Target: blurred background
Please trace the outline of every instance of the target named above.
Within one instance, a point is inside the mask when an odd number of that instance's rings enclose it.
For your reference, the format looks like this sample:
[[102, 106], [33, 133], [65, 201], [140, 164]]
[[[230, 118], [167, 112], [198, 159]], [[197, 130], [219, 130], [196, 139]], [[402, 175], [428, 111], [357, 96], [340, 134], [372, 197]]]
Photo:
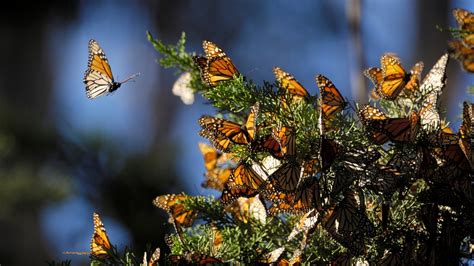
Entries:
[[[318, 73], [328, 76], [348, 99], [366, 102], [371, 83], [361, 74], [364, 68], [379, 65], [379, 56], [388, 51], [398, 53], [406, 70], [419, 60], [426, 62], [424, 75], [445, 51], [450, 34], [437, 28], [455, 27], [451, 9], [457, 6], [474, 11], [474, 2], [467, 0], [436, 1], [388, 0], [286, 1], [282, 0], [196, 1], [187, 0], [163, 1], [151, 0], [69, 1], [55, 0], [36, 6], [2, 6], [0, 20], [1, 43], [0, 112], [0, 263], [7, 265], [28, 265], [68, 259], [75, 265], [88, 264], [88, 256], [64, 255], [63, 251], [88, 251], [93, 228], [91, 214], [95, 211], [101, 215], [111, 241], [122, 250], [127, 244], [140, 258], [149, 243], [151, 247], [164, 246], [163, 235], [172, 230], [165, 214], [150, 203], [159, 194], [183, 192], [193, 195], [214, 193], [200, 187], [205, 169], [197, 143], [204, 140], [198, 136], [199, 127], [196, 121], [203, 114], [213, 114], [214, 110], [198, 95], [193, 105], [184, 105], [170, 90], [177, 77], [174, 70], [165, 70], [154, 62], [158, 55], [146, 38], [145, 30], [167, 43], [176, 43], [182, 31], [187, 33], [187, 50], [202, 53], [201, 42], [205, 39], [215, 42], [229, 55], [241, 72], [258, 83], [273, 80], [272, 67], [279, 66], [291, 73], [314, 95], [317, 89], [314, 78]], [[90, 38], [96, 39], [107, 54], [116, 79], [120, 80], [136, 72], [142, 73], [136, 81], [125, 84], [110, 96], [87, 100], [82, 81], [88, 58], [87, 44]], [[442, 105], [456, 132], [460, 122], [462, 100], [474, 100], [465, 90], [474, 83], [474, 77], [463, 71], [454, 59], [449, 65], [448, 85], [443, 94]]]

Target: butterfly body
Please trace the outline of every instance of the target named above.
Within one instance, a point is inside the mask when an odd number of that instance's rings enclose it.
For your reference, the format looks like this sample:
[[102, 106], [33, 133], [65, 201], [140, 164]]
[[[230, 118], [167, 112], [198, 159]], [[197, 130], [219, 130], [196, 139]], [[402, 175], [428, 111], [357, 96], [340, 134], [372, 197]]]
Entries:
[[88, 67], [85, 72], [83, 81], [86, 86], [86, 94], [88, 98], [92, 99], [100, 96], [109, 94], [115, 91], [124, 83], [125, 83], [139, 75], [139, 73], [133, 75], [123, 81], [119, 82], [115, 81], [113, 75], [112, 71], [107, 58], [103, 50], [95, 40], [91, 39], [89, 42], [89, 54]]

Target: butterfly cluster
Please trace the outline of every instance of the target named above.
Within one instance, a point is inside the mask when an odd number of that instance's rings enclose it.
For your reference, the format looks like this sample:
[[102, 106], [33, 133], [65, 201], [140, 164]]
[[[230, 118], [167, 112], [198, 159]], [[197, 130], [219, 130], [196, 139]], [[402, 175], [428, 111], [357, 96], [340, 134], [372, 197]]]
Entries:
[[[458, 239], [474, 229], [474, 155], [474, 103], [463, 102], [461, 125], [456, 131], [451, 129], [440, 106], [440, 98], [446, 86], [446, 71], [450, 55], [462, 61], [464, 69], [471, 72], [474, 20], [471, 12], [456, 8], [453, 13], [459, 25], [459, 39], [450, 42], [451, 52], [442, 55], [426, 74], [422, 75], [424, 64], [420, 60], [408, 71], [402, 66], [401, 59], [392, 53], [384, 53], [380, 59], [380, 65], [366, 69], [363, 74], [371, 80], [374, 86], [370, 94], [374, 104], [353, 105], [346, 100], [330, 79], [321, 74], [316, 74], [315, 81], [319, 94], [314, 96], [292, 75], [279, 67], [272, 68], [275, 78], [270, 95], [262, 94], [243, 77], [228, 55], [213, 42], [203, 41], [204, 56], [193, 56], [194, 74], [208, 91], [217, 91], [237, 80], [243, 81], [242, 90], [256, 97], [249, 97], [245, 103], [246, 108], [224, 108], [219, 116], [204, 115], [198, 121], [200, 128], [199, 135], [208, 140], [209, 144], [199, 143], [205, 170], [202, 187], [219, 191], [219, 200], [212, 203], [199, 201], [199, 196], [190, 196], [183, 193], [156, 196], [152, 204], [169, 214], [169, 221], [176, 229], [176, 238], [166, 238], [169, 247], [179, 243], [179, 251], [167, 256], [167, 261], [174, 264], [218, 265], [239, 260], [231, 256], [226, 248], [235, 235], [229, 236], [229, 227], [238, 227], [248, 234], [258, 230], [277, 231], [273, 226], [291, 224], [291, 229], [285, 228], [284, 238], [272, 242], [266, 234], [258, 236], [263, 244], [252, 248], [253, 255], [248, 262], [253, 264], [298, 265], [304, 262], [315, 262], [309, 253], [316, 246], [325, 245], [313, 240], [328, 239], [340, 247], [327, 258], [333, 265], [353, 265], [356, 257], [371, 257], [372, 262], [382, 265], [427, 265], [436, 260], [444, 247], [437, 246], [436, 238]], [[114, 251], [100, 219], [95, 213], [91, 255], [100, 259], [108, 259]], [[186, 237], [198, 220], [203, 220], [208, 226], [206, 232], [201, 232], [208, 244], [205, 249], [199, 250], [192, 247]], [[121, 84], [114, 82], [109, 66], [101, 70], [110, 74], [105, 86], [100, 89], [90, 82], [90, 95], [94, 97], [114, 91]], [[143, 263], [153, 266], [160, 256], [159, 248], [147, 262], [146, 255]], [[403, 203], [414, 212], [410, 216], [397, 215]], [[93, 44], [99, 59], [107, 61], [98, 45]], [[90, 63], [88, 72], [97, 71], [97, 63]], [[222, 217], [208, 214], [212, 209]], [[374, 251], [374, 243], [378, 243], [379, 250]]]
[[449, 42], [450, 52], [453, 57], [458, 60], [465, 71], [473, 73], [474, 71], [474, 13], [464, 9], [457, 8], [453, 10], [453, 14], [455, 19], [458, 24], [458, 29], [453, 30], [453, 32], [457, 38]]
[[[317, 149], [313, 149], [310, 154], [299, 151], [299, 135], [305, 130], [298, 127], [298, 122], [269, 127], [270, 135], [263, 128], [268, 128], [266, 121], [260, 122], [260, 117], [267, 118], [260, 108], [261, 102], [254, 103], [243, 123], [205, 115], [198, 121], [201, 127], [200, 135], [208, 139], [215, 149], [208, 146], [201, 148], [205, 162], [206, 170], [204, 186], [222, 191], [220, 201], [228, 207], [238, 200], [258, 198], [262, 201], [261, 211], [273, 216], [283, 213], [302, 215], [298, 231], [310, 232], [319, 225], [335, 240], [347, 249], [347, 253], [339, 259], [362, 255], [367, 253], [366, 241], [374, 236], [378, 226], [385, 230], [389, 227], [390, 206], [382, 203], [382, 217], [379, 226], [368, 217], [365, 195], [379, 195], [387, 200], [394, 194], [406, 191], [419, 179], [438, 185], [439, 180], [463, 180], [454, 193], [464, 193], [464, 199], [468, 202], [474, 199], [464, 191], [470, 191], [474, 165], [472, 153], [472, 115], [474, 104], [464, 102], [463, 121], [458, 133], [454, 133], [441, 118], [439, 107], [439, 99], [446, 84], [446, 69], [449, 54], [443, 55], [422, 80], [423, 62], [419, 62], [408, 72], [401, 66], [401, 61], [395, 54], [387, 53], [381, 56], [381, 66], [368, 69], [363, 73], [373, 81], [374, 87], [371, 96], [385, 105], [391, 104], [398, 108], [399, 112], [386, 111], [371, 105], [360, 106], [355, 114], [367, 142], [349, 146], [339, 140], [338, 134], [343, 134], [334, 126], [335, 120], [347, 118], [342, 114], [348, 104], [334, 84], [325, 76], [317, 75], [315, 80], [321, 95], [313, 96], [290, 74], [277, 67], [273, 69], [278, 85], [289, 97], [281, 97], [279, 106], [287, 110], [291, 105], [310, 104], [316, 99], [315, 110], [320, 118], [314, 122], [319, 130], [313, 143], [317, 143]], [[205, 49], [211, 42], [205, 41], [203, 45], [208, 59], [207, 64], [197, 63], [203, 82], [212, 87], [241, 75], [223, 51], [216, 47], [220, 59], [214, 58], [213, 62], [223, 61], [218, 65], [227, 67], [211, 74], [209, 66], [211, 57]], [[217, 164], [218, 159], [228, 155], [226, 163]], [[249, 152], [242, 157], [238, 151], [243, 149]], [[431, 187], [423, 192], [427, 196], [432, 194]], [[214, 75], [220, 76], [210, 82]], [[266, 114], [273, 111], [265, 109]]]

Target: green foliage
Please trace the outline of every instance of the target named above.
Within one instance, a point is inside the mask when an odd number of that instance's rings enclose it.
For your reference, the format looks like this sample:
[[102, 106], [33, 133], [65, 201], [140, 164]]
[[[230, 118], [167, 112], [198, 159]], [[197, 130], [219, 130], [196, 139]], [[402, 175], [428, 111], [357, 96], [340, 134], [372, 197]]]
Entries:
[[[264, 254], [281, 247], [285, 247], [284, 257], [288, 258], [303, 245], [305, 262], [324, 263], [350, 251], [343, 245], [334, 240], [321, 223], [312, 229], [306, 244], [302, 244], [304, 236], [293, 238], [290, 242], [286, 239], [294, 226], [298, 223], [301, 216], [295, 215], [280, 215], [268, 218], [266, 224], [254, 223], [241, 223], [225, 208], [212, 198], [196, 197], [184, 204], [187, 208], [200, 211], [200, 217], [206, 223], [184, 230], [183, 234], [172, 237], [171, 246], [172, 254], [198, 253], [213, 256], [229, 262], [254, 263], [263, 259]], [[270, 132], [272, 128], [291, 126], [296, 129], [298, 158], [302, 160], [316, 157], [320, 148], [319, 107], [315, 97], [311, 97], [308, 101], [292, 101], [292, 95], [279, 88], [280, 84], [264, 82], [263, 86], [259, 86], [241, 76], [237, 76], [232, 79], [218, 83], [215, 87], [198, 86], [190, 85], [194, 91], [199, 92], [217, 108], [219, 117], [224, 117], [238, 123], [244, 123], [251, 106], [258, 102], [261, 106], [258, 118], [259, 134], [264, 135]], [[365, 238], [367, 253], [361, 259], [374, 263], [379, 262], [388, 252], [400, 252], [411, 247], [414, 253], [421, 250], [423, 245], [431, 237], [421, 216], [426, 205], [419, 197], [423, 191], [428, 191], [430, 187], [422, 177], [414, 176], [405, 180], [406, 184], [392, 194], [383, 194], [361, 187], [358, 178], [349, 178], [345, 184], [346, 188], [362, 190], [369, 220], [376, 225], [374, 236]], [[417, 150], [415, 146], [395, 144], [388, 146], [374, 145], [367, 137], [367, 133], [360, 125], [359, 118], [349, 111], [345, 111], [330, 122], [332, 130], [326, 133], [329, 138], [344, 144], [345, 150], [375, 150], [381, 153], [380, 165], [385, 164], [393, 155], [402, 151], [407, 154], [416, 154]], [[388, 117], [409, 117], [412, 112], [419, 110], [425, 96], [417, 92], [412, 95], [403, 95], [394, 101], [380, 100], [380, 105]], [[345, 161], [335, 162], [330, 172], [320, 178], [326, 188], [321, 191], [321, 196], [337, 203], [342, 199], [340, 194], [329, 193], [327, 189], [335, 185], [336, 175], [341, 175]], [[264, 152], [254, 151], [235, 144], [231, 152], [239, 158], [248, 158], [259, 161], [266, 156]], [[220, 253], [211, 251], [214, 231], [211, 226], [217, 226], [223, 240]], [[390, 206], [390, 221], [385, 229], [380, 224], [382, 205]], [[199, 77], [199, 69], [182, 65], [180, 69], [191, 71], [193, 77]], [[333, 204], [324, 204], [321, 217]], [[165, 58], [170, 56], [165, 50]], [[170, 63], [164, 63], [165, 68]]]

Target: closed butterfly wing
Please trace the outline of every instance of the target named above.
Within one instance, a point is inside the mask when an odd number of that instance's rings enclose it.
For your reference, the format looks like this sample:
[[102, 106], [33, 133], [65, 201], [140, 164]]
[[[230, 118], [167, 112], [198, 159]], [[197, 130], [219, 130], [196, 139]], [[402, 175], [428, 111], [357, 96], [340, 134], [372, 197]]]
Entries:
[[91, 256], [95, 258], [104, 259], [110, 258], [111, 256], [109, 253], [112, 247], [107, 234], [104, 226], [98, 214], [94, 213], [93, 215], [94, 231], [91, 242]]
[[316, 78], [317, 84], [319, 88], [321, 97], [321, 110], [325, 118], [330, 120], [338, 113], [342, 111], [346, 107], [347, 103], [342, 96], [338, 90], [335, 86], [329, 79], [322, 75], [318, 75]]
[[474, 169], [474, 104], [466, 102], [464, 102], [463, 107], [463, 121], [459, 131], [460, 138], [459, 141], [459, 145], [466, 157], [470, 164], [472, 169]]
[[157, 197], [153, 200], [153, 204], [157, 207], [167, 211], [170, 216], [173, 220], [175, 222], [179, 225], [184, 227], [188, 227], [192, 225], [196, 218], [199, 212], [186, 208], [184, 204], [179, 202], [191, 198], [183, 193], [181, 194], [172, 194], [162, 195]]
[[372, 82], [374, 85], [374, 87], [371, 92], [371, 98], [375, 100], [379, 100], [380, 96], [378, 92], [379, 91], [379, 87], [382, 85], [383, 81], [383, 73], [381, 68], [376, 67], [372, 67], [372, 68], [367, 69], [363, 72], [365, 76], [369, 78]]
[[422, 95], [427, 95], [430, 93], [436, 93], [441, 94], [443, 90], [446, 83], [446, 67], [450, 56], [446, 53], [440, 57], [434, 66], [430, 70], [428, 74], [424, 78], [420, 87], [420, 91]]
[[440, 129], [441, 122], [438, 110], [438, 100], [443, 90], [446, 83], [446, 67], [448, 60], [448, 54], [444, 54], [437, 62], [432, 68], [426, 76], [421, 85], [420, 90], [422, 94], [422, 106], [419, 113], [420, 117], [420, 125], [426, 134], [430, 134], [436, 131], [439, 131]]
[[205, 83], [211, 87], [215, 87], [219, 82], [228, 80], [232, 79], [236, 75], [240, 75], [237, 69], [228, 56], [218, 47], [213, 43], [209, 41], [203, 41], [203, 44], [202, 44], [206, 57], [195, 57], [194, 61], [200, 70], [201, 76]]
[[418, 90], [419, 86], [420, 86], [421, 74], [423, 70], [424, 66], [423, 62], [420, 61], [415, 64], [410, 71], [410, 78], [405, 86], [405, 92], [413, 93], [413, 91]]
[[290, 74], [284, 71], [280, 68], [278, 67], [274, 67], [273, 70], [276, 79], [279, 83], [281, 87], [282, 88], [288, 90], [289, 93], [300, 98], [308, 98], [309, 94], [305, 88]]
[[158, 261], [160, 258], [161, 252], [160, 248], [156, 248], [151, 257], [150, 258], [150, 259], [147, 265], [150, 266], [156, 266], [158, 265]]

